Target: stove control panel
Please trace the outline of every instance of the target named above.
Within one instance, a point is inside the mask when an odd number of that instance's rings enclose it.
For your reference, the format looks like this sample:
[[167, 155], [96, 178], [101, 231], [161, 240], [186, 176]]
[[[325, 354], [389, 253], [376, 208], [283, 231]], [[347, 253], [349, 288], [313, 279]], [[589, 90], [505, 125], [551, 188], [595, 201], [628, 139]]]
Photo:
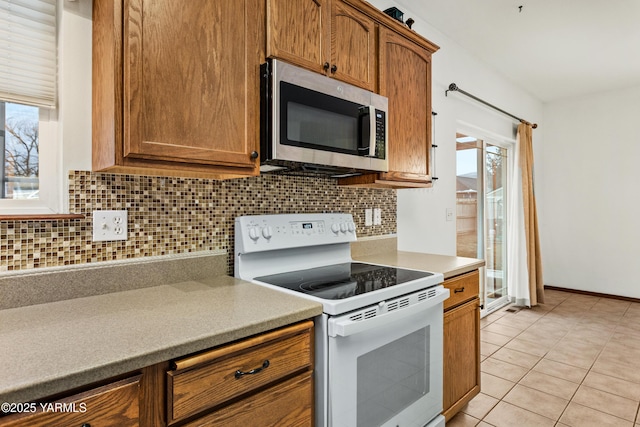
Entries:
[[356, 227], [351, 214], [283, 214], [279, 215], [262, 215], [238, 217], [235, 221], [235, 253], [242, 253], [257, 252], [269, 250], [322, 245], [333, 243], [347, 243], [356, 240]]

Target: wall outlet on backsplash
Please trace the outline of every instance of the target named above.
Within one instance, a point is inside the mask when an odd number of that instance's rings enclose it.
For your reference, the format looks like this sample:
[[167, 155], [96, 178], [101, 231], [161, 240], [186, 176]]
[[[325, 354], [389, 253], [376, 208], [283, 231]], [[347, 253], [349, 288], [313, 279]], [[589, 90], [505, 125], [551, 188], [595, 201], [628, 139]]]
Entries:
[[370, 208], [366, 208], [365, 211], [365, 226], [372, 226], [373, 224], [373, 210]]
[[93, 241], [104, 241], [127, 240], [127, 210], [97, 210], [93, 212]]

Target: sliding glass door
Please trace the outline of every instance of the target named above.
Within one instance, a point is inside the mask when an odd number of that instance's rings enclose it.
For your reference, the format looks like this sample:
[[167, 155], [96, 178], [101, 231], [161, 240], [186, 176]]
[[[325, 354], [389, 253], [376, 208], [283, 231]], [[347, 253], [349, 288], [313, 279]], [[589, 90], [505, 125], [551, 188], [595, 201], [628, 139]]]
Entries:
[[486, 264], [481, 282], [481, 290], [480, 295], [482, 308], [485, 313], [491, 312], [507, 303], [506, 261], [507, 197], [510, 145], [500, 144], [468, 134], [458, 133], [456, 137], [457, 149], [457, 186], [456, 190], [457, 208], [457, 256], [485, 259]]

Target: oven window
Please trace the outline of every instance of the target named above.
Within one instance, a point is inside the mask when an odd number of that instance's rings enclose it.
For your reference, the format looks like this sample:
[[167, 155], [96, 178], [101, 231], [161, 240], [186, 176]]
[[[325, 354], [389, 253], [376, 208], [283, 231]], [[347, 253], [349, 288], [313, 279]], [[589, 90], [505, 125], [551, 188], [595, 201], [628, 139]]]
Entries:
[[429, 393], [430, 377], [429, 373], [430, 361], [429, 357], [430, 325], [415, 332], [398, 339], [361, 356], [357, 360], [357, 427], [364, 427], [381, 425], [424, 396]]

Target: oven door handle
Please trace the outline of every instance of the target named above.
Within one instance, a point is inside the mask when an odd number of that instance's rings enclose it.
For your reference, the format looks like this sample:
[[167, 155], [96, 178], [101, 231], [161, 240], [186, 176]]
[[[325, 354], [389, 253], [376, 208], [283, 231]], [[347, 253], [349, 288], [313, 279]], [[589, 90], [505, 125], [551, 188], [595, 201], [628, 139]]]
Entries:
[[449, 289], [441, 288], [436, 295], [418, 303], [386, 313], [380, 314], [365, 320], [353, 320], [348, 316], [343, 316], [330, 318], [328, 324], [328, 336], [333, 337], [339, 336], [345, 337], [389, 324], [389, 323], [401, 320], [429, 309], [441, 303], [450, 296]]

